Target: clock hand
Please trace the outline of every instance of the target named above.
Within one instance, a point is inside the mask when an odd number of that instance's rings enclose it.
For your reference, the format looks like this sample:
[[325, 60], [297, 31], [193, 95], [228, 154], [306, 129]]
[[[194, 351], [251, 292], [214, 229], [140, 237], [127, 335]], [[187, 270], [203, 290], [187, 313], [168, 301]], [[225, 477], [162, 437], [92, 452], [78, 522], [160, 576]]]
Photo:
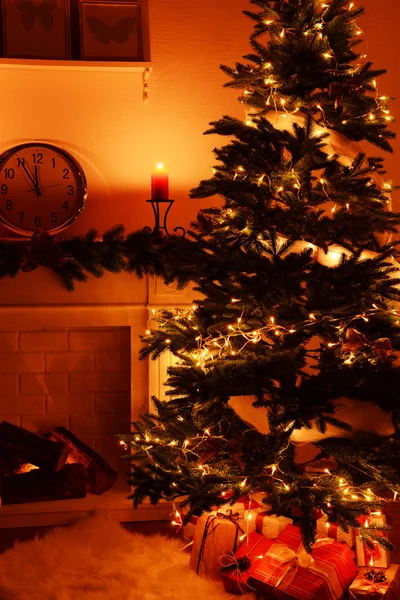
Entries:
[[34, 168], [35, 172], [35, 184], [37, 196], [41, 196], [41, 194], [39, 186], [39, 173], [37, 165], [36, 164]]
[[[53, 185], [41, 186], [38, 189], [38, 190], [47, 189], [47, 188], [56, 187], [64, 184], [51, 184]], [[26, 191], [32, 192], [31, 191], [36, 191], [36, 187]]]
[[31, 190], [33, 191], [35, 190], [38, 195], [40, 195], [40, 193], [38, 194], [38, 188], [36, 182], [31, 175], [27, 168], [26, 168], [24, 163], [22, 163], [22, 166], [29, 178], [34, 187], [34, 190]]

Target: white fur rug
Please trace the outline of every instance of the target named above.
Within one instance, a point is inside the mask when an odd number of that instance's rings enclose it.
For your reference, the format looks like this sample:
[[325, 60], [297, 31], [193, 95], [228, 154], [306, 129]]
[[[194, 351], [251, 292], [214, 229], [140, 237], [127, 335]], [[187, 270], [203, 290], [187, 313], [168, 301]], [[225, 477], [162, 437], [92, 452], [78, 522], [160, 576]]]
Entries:
[[[234, 596], [225, 593], [222, 584], [205, 580], [196, 575], [188, 566], [189, 555], [181, 550], [182, 546], [179, 541], [160, 536], [145, 536], [129, 533], [113, 520], [100, 514], [86, 519], [68, 527], [54, 529], [40, 539], [16, 544], [13, 548], [0, 555], [0, 600], [206, 600], [233, 600]], [[250, 600], [253, 596], [242, 596], [242, 600]]]

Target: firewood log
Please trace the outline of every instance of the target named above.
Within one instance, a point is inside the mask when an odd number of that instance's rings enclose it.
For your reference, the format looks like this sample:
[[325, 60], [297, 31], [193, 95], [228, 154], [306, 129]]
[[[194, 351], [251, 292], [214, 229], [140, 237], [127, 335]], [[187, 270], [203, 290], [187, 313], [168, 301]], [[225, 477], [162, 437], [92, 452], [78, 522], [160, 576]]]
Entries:
[[[62, 468], [66, 462], [68, 455], [68, 448], [59, 440], [53, 441], [5, 421], [0, 422], [0, 450], [1, 462], [3, 465], [2, 472], [14, 471], [14, 464], [16, 460], [20, 463], [29, 463], [47, 471], [56, 471]], [[9, 462], [9, 468], [6, 467]]]
[[96, 452], [64, 427], [61, 426], [54, 429], [49, 436], [50, 440], [64, 443], [67, 447], [69, 451], [69, 455], [68, 462], [74, 462], [82, 464], [85, 468], [87, 473], [87, 481], [89, 491], [96, 494], [102, 494], [113, 486], [117, 479], [118, 473]]
[[4, 476], [0, 485], [0, 490], [1, 500], [3, 505], [38, 502], [53, 500], [60, 500], [76, 498], [82, 498], [86, 496], [86, 474], [84, 466], [79, 464], [67, 464], [61, 469], [53, 473], [39, 469], [34, 469], [28, 472]]

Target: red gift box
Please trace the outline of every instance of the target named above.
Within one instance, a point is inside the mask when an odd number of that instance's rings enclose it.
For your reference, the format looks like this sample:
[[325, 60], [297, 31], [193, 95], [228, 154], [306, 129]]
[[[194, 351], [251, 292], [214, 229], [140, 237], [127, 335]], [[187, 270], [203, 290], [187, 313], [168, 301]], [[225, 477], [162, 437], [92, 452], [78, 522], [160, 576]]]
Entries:
[[307, 554], [302, 546], [300, 529], [294, 526], [288, 525], [278, 538], [276, 543], [270, 547], [264, 557], [257, 562], [252, 569], [247, 580], [247, 585], [268, 596], [272, 594], [280, 600], [296, 598], [300, 600], [336, 600], [340, 599], [358, 573], [354, 561], [354, 556], [347, 544], [336, 542], [330, 539], [320, 540], [314, 547], [311, 555]]
[[[226, 591], [230, 593], [239, 595], [250, 591], [247, 581], [259, 560], [269, 549], [274, 544], [274, 540], [269, 540], [256, 532], [252, 532], [233, 557], [225, 556], [221, 562], [223, 567], [229, 566], [229, 570], [221, 572], [221, 577]], [[245, 557], [250, 558], [250, 564], [247, 569], [241, 571], [239, 559]]]

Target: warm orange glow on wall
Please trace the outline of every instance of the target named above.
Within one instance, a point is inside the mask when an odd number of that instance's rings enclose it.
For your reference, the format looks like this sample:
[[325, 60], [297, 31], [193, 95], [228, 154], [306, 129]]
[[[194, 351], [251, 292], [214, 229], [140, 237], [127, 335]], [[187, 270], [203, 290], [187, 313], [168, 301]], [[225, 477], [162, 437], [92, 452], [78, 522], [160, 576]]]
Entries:
[[[234, 65], [249, 50], [248, 39], [253, 23], [242, 15], [242, 10], [252, 8], [248, 0], [224, 0], [216, 4], [214, 0], [178, 0], [173, 1], [153, 0], [149, 3], [152, 71], [148, 82], [149, 100], [145, 105], [142, 99], [143, 88], [142, 73], [99, 69], [83, 70], [17, 68], [8, 70], [0, 67], [2, 123], [0, 149], [31, 139], [47, 140], [63, 146], [78, 158], [87, 175], [89, 192], [87, 207], [77, 222], [67, 231], [71, 234], [82, 233], [93, 227], [103, 231], [113, 224], [121, 222], [131, 229], [153, 224], [151, 206], [144, 201], [151, 195], [150, 171], [161, 157], [168, 164], [170, 196], [176, 200], [169, 218], [171, 228], [177, 224], [187, 226], [201, 208], [213, 204], [213, 200], [188, 200], [189, 190], [211, 174], [210, 169], [215, 162], [211, 149], [225, 142], [213, 136], [203, 136], [209, 122], [227, 114], [244, 118], [243, 106], [237, 102], [238, 91], [221, 87], [228, 79], [219, 69], [220, 64]], [[389, 74], [379, 79], [379, 89], [382, 94], [400, 97], [400, 85], [396, 52], [400, 11], [397, 0], [387, 0], [384, 12], [380, 3], [369, 3], [361, 26], [368, 39], [368, 58], [379, 68], [387, 68]], [[394, 155], [387, 157], [386, 166], [389, 177], [396, 178], [399, 143], [394, 141]], [[399, 112], [395, 101], [393, 115]]]

